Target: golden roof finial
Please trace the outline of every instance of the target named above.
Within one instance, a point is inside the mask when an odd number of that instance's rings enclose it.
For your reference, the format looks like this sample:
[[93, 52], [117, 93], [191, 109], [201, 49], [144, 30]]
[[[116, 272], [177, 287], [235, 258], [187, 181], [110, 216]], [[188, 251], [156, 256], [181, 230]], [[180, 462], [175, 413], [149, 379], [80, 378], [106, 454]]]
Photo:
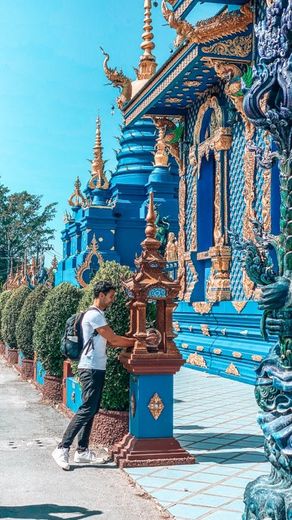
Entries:
[[142, 56], [140, 58], [139, 68], [136, 70], [138, 80], [147, 80], [151, 78], [156, 71], [157, 65], [155, 56], [152, 54], [152, 50], [156, 47], [153, 41], [154, 36], [152, 32], [152, 17], [151, 13], [152, 5], [152, 0], [144, 0], [144, 24], [142, 37], [143, 41], [140, 47], [144, 51]]
[[92, 164], [91, 178], [89, 182], [89, 187], [92, 189], [108, 189], [109, 183], [105, 175], [104, 169], [105, 163], [103, 159], [103, 150], [101, 138], [101, 121], [99, 115], [96, 121], [96, 136], [94, 148], [94, 158]]
[[84, 196], [82, 195], [81, 190], [81, 183], [79, 178], [78, 176], [74, 184], [74, 188], [75, 188], [73, 193], [68, 200], [69, 205], [72, 207], [77, 207], [81, 206], [86, 203], [86, 200]]

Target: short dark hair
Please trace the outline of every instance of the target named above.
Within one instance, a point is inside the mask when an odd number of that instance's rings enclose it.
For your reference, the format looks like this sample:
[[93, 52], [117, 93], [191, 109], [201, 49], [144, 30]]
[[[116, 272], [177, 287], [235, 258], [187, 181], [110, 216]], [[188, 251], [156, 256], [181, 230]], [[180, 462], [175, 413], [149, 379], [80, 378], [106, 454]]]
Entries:
[[112, 290], [116, 291], [116, 287], [110, 282], [105, 280], [106, 281], [101, 281], [96, 283], [93, 290], [94, 298], [98, 298], [100, 293], [102, 292], [102, 293], [106, 294]]

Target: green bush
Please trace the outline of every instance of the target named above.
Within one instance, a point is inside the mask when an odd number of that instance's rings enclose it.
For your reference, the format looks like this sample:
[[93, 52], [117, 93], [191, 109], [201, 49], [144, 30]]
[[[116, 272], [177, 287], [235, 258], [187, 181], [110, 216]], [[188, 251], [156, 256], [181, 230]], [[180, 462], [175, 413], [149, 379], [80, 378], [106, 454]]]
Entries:
[[33, 347], [47, 372], [51, 375], [61, 377], [62, 375], [63, 357], [61, 353], [60, 346], [61, 339], [64, 333], [66, 321], [70, 316], [76, 312], [80, 298], [82, 294], [81, 290], [68, 283], [62, 283], [51, 290], [44, 302], [40, 310], [36, 315], [36, 319], [34, 327], [33, 342]]
[[21, 286], [13, 291], [13, 293], [6, 303], [2, 313], [1, 326], [2, 333], [4, 341], [11, 348], [17, 348], [16, 329], [17, 322], [19, 318], [22, 308], [26, 299], [31, 292], [31, 290], [26, 286]]
[[1, 327], [1, 323], [3, 311], [6, 304], [11, 296], [12, 296], [13, 292], [9, 290], [4, 290], [6, 291], [1, 292], [0, 297], [0, 341], [3, 341], [4, 338], [3, 337]]
[[37, 312], [39, 312], [49, 292], [49, 288], [43, 285], [40, 285], [35, 288], [27, 298], [22, 308], [16, 327], [16, 338], [18, 347], [23, 353], [27, 359], [33, 359], [34, 355], [33, 344], [33, 329]]
[[[113, 261], [103, 263], [87, 289], [83, 290], [83, 296], [80, 302], [79, 308], [84, 311], [93, 303], [93, 288], [96, 282], [104, 280], [112, 282], [117, 289], [115, 302], [104, 312], [108, 323], [117, 335], [125, 335], [129, 328], [129, 310], [126, 305], [129, 300], [127, 295], [122, 286], [122, 282], [129, 278], [132, 274], [130, 270], [127, 266], [123, 266]], [[129, 375], [118, 359], [119, 349], [108, 348], [108, 356], [105, 383], [101, 405], [102, 408], [108, 410], [116, 410], [123, 411], [128, 410], [129, 404]], [[76, 365], [75, 363], [72, 370], [76, 373]]]

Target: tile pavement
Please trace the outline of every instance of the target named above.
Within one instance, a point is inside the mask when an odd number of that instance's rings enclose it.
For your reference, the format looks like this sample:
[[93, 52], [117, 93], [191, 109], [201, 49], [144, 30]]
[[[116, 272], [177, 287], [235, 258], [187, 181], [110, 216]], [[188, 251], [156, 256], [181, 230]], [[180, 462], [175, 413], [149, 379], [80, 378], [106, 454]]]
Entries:
[[258, 409], [254, 397], [254, 390], [253, 386], [184, 368], [175, 377], [175, 436], [189, 452], [195, 455], [197, 464], [193, 465], [140, 468], [130, 468], [126, 471], [141, 487], [150, 494], [169, 512], [178, 520], [196, 519], [219, 520], [241, 520], [243, 509], [243, 495], [247, 483], [263, 473], [269, 473], [269, 466], [263, 453], [263, 437], [256, 421]]

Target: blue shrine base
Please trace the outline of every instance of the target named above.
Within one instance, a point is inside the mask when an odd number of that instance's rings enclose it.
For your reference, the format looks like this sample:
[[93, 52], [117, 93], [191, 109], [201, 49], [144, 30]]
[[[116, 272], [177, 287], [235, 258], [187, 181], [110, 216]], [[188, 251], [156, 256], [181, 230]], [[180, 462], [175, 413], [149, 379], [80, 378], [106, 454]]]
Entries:
[[68, 377], [67, 379], [66, 377], [66, 407], [72, 411], [72, 412], [76, 413], [82, 403], [81, 393], [81, 387], [79, 383], [72, 377]]
[[264, 341], [260, 333], [260, 325], [261, 313], [256, 302], [250, 300], [239, 314], [231, 302], [222, 302], [214, 304], [209, 313], [201, 314], [195, 311], [191, 304], [180, 302], [174, 314], [174, 329], [177, 334], [176, 343], [184, 359], [187, 367], [254, 385], [256, 380], [255, 370], [268, 353], [272, 343]]
[[25, 360], [25, 356], [22, 351], [19, 351], [18, 356], [18, 366], [21, 367], [22, 367], [22, 362], [24, 358]]
[[44, 378], [46, 374], [46, 372], [40, 360], [37, 360], [36, 363], [36, 382], [40, 385], [44, 385]]

